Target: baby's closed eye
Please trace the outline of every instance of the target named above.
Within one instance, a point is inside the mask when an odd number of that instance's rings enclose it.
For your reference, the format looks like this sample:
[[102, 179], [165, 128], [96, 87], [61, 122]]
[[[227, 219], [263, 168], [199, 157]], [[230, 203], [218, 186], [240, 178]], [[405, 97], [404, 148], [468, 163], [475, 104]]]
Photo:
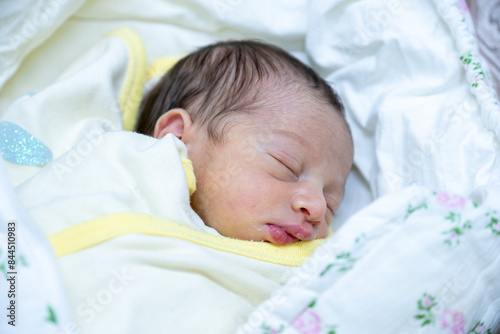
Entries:
[[298, 167], [294, 166], [290, 161], [278, 154], [270, 153], [269, 152], [269, 156], [273, 158], [272, 166], [272, 170], [278, 178], [283, 179], [283, 181], [296, 181], [299, 177]]
[[339, 205], [339, 201], [337, 201], [334, 197], [334, 196], [328, 194], [324, 194], [327, 208], [331, 213], [333, 217], [334, 216], [337, 210]]

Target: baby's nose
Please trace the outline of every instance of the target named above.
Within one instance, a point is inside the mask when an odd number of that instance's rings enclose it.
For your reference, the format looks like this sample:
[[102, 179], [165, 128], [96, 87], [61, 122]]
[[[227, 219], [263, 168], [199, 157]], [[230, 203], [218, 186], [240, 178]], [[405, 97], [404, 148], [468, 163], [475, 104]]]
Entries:
[[311, 193], [298, 195], [294, 199], [294, 209], [303, 213], [305, 220], [313, 225], [319, 225], [324, 221], [326, 212], [326, 201], [322, 193], [315, 193], [309, 192]]

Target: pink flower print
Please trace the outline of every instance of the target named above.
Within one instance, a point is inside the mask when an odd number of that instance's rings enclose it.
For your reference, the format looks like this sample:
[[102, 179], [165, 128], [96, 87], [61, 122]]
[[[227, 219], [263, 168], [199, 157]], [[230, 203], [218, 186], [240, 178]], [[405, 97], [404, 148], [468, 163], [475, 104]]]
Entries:
[[480, 333], [487, 334], [491, 334], [491, 328], [489, 329], [485, 326], [483, 322], [477, 321], [473, 329], [468, 332], [467, 334], [482, 334]]
[[463, 15], [469, 12], [469, 10], [467, 4], [465, 0], [459, 0], [459, 7], [460, 11], [462, 14]]
[[422, 303], [423, 307], [427, 308], [428, 307], [432, 304], [432, 300], [427, 296], [422, 300]]
[[292, 321], [292, 325], [299, 333], [304, 334], [315, 334], [320, 333], [321, 329], [321, 318], [315, 312], [308, 308], [302, 313]]
[[445, 310], [439, 321], [441, 325], [441, 327], [445, 329], [449, 329], [450, 333], [457, 334], [464, 333], [465, 318], [463, 313], [458, 311], [452, 311], [445, 309]]
[[496, 222], [498, 223], [492, 225], [492, 229], [497, 232], [500, 232], [500, 222]]
[[478, 333], [482, 333], [486, 328], [486, 326], [479, 324], [481, 325], [478, 325], [475, 329], [476, 332]]
[[441, 205], [450, 209], [462, 209], [464, 208], [466, 203], [466, 199], [460, 196], [456, 195], [449, 195], [449, 194], [445, 192], [441, 192], [436, 195], [436, 201]]

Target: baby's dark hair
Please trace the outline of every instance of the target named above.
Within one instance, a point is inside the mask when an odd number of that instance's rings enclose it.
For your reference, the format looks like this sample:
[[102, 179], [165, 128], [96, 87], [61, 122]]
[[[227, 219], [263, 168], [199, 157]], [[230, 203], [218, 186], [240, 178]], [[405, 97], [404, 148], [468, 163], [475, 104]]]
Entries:
[[319, 100], [331, 105], [337, 111], [344, 121], [344, 108], [339, 97], [327, 83], [314, 70], [297, 59], [281, 48], [262, 42], [251, 40], [220, 42], [206, 46], [182, 58], [164, 75], [158, 84], [150, 91], [142, 102], [136, 131], [148, 135], [153, 135], [156, 122], [164, 113], [175, 108], [183, 108], [189, 113], [194, 125], [205, 126], [210, 139], [216, 142], [222, 139], [228, 124], [222, 121], [234, 112], [250, 112], [262, 105], [261, 101], [271, 98], [275, 88], [287, 87], [291, 84], [300, 85], [299, 90], [309, 89]]

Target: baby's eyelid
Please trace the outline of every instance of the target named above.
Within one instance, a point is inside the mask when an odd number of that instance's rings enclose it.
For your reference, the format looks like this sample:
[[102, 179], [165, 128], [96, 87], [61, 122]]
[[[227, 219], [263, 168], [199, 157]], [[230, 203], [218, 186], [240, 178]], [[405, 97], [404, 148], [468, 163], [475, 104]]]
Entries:
[[333, 208], [336, 208], [336, 205], [331, 205], [332, 201], [331, 203], [328, 199], [328, 197], [329, 196], [325, 195], [325, 199], [327, 208], [328, 209], [332, 212], [332, 215], [335, 215], [336, 211], [337, 210]]
[[275, 154], [270, 154], [271, 156], [281, 164], [284, 166], [298, 178], [299, 176], [297, 172], [288, 164], [287, 163], [283, 161], [283, 159], [278, 156], [274, 155]]

